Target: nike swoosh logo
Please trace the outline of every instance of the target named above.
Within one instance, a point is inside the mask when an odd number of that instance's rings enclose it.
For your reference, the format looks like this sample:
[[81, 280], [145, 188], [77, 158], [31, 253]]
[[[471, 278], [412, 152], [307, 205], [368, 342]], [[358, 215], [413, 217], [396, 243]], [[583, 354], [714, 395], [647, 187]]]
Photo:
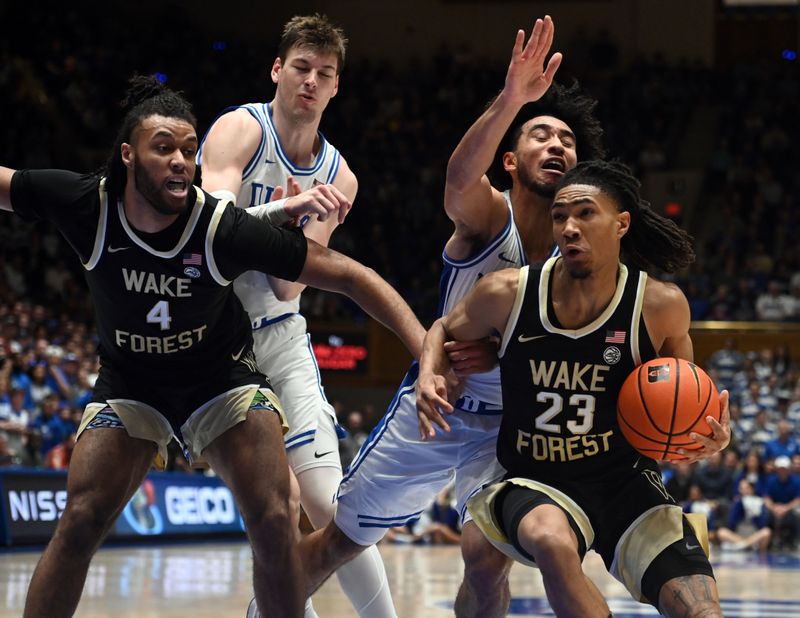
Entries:
[[239, 351], [238, 353], [230, 355], [233, 361], [238, 361], [247, 346], [246, 343]]
[[127, 247], [113, 247], [109, 246], [108, 249], [108, 253], [115, 253], [117, 252], [126, 250], [130, 248], [131, 247], [125, 246]]
[[547, 337], [547, 335], [529, 336], [520, 335], [517, 340], [521, 343], [524, 343], [542, 338]]
[[504, 252], [500, 252], [502, 253], [499, 253], [498, 258], [502, 261], [516, 265], [517, 261], [509, 259], [505, 256]]
[[325, 456], [329, 454], [335, 452], [333, 451], [328, 451], [320, 454], [315, 451], [314, 455], [316, 459], [317, 458], [320, 458]]
[[699, 549], [701, 547], [698, 545], [690, 545], [688, 541], [686, 544], [687, 551], [688, 550], [692, 551], [693, 550]]

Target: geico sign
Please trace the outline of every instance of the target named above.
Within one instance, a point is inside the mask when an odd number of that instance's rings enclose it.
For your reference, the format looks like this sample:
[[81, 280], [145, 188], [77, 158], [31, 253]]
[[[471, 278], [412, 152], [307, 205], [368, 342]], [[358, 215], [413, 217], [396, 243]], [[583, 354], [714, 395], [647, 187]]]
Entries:
[[12, 521], [54, 521], [60, 516], [64, 509], [67, 501], [67, 494], [66, 490], [53, 491], [49, 490], [30, 491], [19, 491], [9, 490], [8, 495], [9, 504]]
[[216, 487], [168, 486], [165, 491], [165, 499], [167, 516], [170, 523], [176, 525], [199, 524], [225, 524], [232, 523], [236, 517], [236, 511], [231, 493], [226, 487]]

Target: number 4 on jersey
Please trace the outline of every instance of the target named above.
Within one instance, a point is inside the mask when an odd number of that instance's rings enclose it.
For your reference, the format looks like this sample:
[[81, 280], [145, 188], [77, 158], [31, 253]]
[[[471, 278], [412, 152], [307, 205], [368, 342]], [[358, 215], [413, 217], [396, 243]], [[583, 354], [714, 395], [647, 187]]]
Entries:
[[155, 323], [159, 324], [162, 331], [169, 329], [172, 317], [169, 314], [169, 301], [161, 300], [156, 303], [148, 313], [146, 318], [148, 323]]

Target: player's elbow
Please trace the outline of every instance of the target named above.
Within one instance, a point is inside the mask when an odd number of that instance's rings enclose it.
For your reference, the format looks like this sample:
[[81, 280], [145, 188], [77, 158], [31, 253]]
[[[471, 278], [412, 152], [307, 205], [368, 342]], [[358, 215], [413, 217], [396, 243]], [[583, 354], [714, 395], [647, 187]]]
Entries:
[[471, 179], [461, 165], [451, 157], [447, 167], [445, 187], [447, 192], [458, 194], [464, 193], [474, 182], [474, 179]]

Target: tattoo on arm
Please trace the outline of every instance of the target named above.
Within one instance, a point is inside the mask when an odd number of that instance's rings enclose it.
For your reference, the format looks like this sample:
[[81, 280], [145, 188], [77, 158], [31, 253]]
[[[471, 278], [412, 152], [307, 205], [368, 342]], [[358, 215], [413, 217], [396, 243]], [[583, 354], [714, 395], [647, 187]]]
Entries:
[[714, 618], [722, 616], [718, 595], [714, 581], [711, 577], [704, 575], [693, 575], [674, 578], [665, 583], [660, 594], [660, 610], [667, 616], [674, 618]]

